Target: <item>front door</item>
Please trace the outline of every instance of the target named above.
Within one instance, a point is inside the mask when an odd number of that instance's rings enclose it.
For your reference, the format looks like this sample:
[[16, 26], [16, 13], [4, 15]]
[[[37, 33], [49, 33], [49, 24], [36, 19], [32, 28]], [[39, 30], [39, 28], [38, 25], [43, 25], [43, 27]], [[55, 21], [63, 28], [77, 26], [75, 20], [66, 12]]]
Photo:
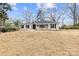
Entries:
[[36, 29], [36, 24], [33, 24], [33, 29]]

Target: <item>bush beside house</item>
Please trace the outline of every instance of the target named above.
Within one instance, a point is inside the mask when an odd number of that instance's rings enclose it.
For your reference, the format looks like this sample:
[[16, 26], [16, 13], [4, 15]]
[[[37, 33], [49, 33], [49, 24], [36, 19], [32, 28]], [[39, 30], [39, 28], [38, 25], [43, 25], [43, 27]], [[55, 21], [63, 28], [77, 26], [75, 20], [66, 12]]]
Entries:
[[6, 32], [17, 31], [20, 29], [16, 28], [11, 28], [3, 27], [5, 28], [0, 28], [1, 33], [2, 32]]
[[15, 23], [14, 23], [10, 21], [6, 21], [4, 26], [0, 26], [0, 32], [5, 32], [18, 31], [19, 29], [20, 28], [16, 26]]
[[74, 24], [76, 25], [65, 25], [60, 28], [61, 29], [79, 29], [79, 24]]

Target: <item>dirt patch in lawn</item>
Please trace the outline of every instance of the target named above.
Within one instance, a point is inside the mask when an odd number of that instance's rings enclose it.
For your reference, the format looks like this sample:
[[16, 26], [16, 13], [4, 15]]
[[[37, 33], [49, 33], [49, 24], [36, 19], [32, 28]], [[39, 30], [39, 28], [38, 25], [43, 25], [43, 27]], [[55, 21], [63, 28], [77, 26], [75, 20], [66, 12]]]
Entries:
[[51, 56], [58, 55], [79, 55], [79, 30], [63, 30], [61, 31], [19, 31], [13, 32], [1, 33], [0, 36], [0, 55], [8, 55], [10, 56], [15, 55], [20, 56], [18, 55], [26, 56], [30, 55], [31, 57], [31, 55], [38, 56], [36, 55], [41, 56], [39, 55], [43, 56], [46, 55], [44, 56], [48, 55], [49, 56], [53, 55]]

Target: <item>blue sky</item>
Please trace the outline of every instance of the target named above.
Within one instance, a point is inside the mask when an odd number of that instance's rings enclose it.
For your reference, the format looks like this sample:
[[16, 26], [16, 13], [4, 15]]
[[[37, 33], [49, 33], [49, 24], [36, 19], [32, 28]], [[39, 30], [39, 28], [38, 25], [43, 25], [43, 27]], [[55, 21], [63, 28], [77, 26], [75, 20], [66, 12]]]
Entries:
[[9, 17], [19, 19], [19, 18], [23, 18], [25, 10], [27, 9], [31, 9], [34, 14], [36, 12], [36, 8], [37, 8], [36, 4], [28, 3], [16, 3], [16, 5], [12, 5], [12, 11], [11, 11], [7, 14], [9, 14]]
[[[32, 3], [15, 3], [11, 4], [12, 7], [12, 11], [8, 12], [9, 17], [13, 19], [13, 20], [20, 19], [18, 20], [23, 20], [24, 18], [24, 14], [27, 9], [29, 9], [34, 13], [32, 14], [36, 14], [37, 13], [37, 9], [41, 7], [42, 5], [40, 7], [40, 4]], [[44, 7], [51, 8], [57, 8], [57, 10], [59, 10], [65, 7], [65, 4], [61, 3], [57, 3], [59, 4], [54, 4], [50, 5], [49, 3], [49, 5], [45, 5]], [[65, 21], [66, 25], [68, 22], [69, 24], [73, 22], [69, 22], [71, 21], [67, 19]]]

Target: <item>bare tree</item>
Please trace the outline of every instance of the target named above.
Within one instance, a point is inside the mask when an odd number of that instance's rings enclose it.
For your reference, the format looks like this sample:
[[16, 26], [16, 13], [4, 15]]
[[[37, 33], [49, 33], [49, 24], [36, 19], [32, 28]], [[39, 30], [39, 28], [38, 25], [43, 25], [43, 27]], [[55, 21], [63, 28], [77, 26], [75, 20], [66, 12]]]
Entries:
[[44, 21], [45, 15], [45, 9], [42, 9], [42, 8], [38, 10], [37, 16], [36, 19], [37, 17], [37, 21]]
[[79, 11], [78, 13], [78, 8], [76, 3], [71, 3], [73, 4], [68, 4], [68, 8], [69, 14], [68, 16], [73, 19], [73, 25], [77, 24], [78, 20], [78, 15]]
[[49, 13], [49, 16], [51, 20], [57, 23], [59, 23], [60, 20], [64, 21], [62, 20], [65, 19], [64, 15], [66, 11], [67, 10], [61, 9], [62, 10], [58, 10], [55, 8], [53, 9], [51, 9]]
[[26, 22], [32, 22], [32, 17], [33, 19], [32, 15], [33, 17], [32, 11], [29, 9], [28, 8], [25, 12], [25, 16]]
[[49, 13], [49, 17], [52, 21], [56, 22], [56, 9], [51, 9]]

